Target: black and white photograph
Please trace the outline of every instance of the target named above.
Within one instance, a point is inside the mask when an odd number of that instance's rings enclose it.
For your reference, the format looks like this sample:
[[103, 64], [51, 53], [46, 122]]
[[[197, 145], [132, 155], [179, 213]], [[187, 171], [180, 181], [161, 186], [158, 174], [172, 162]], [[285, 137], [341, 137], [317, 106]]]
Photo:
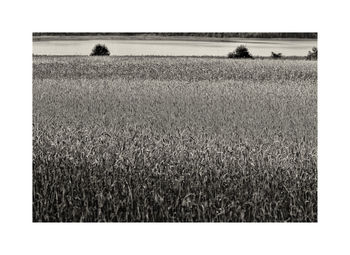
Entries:
[[349, 186], [350, 103], [348, 33], [349, 15], [346, 1], [323, 2], [311, 0], [280, 1], [276, 0], [217, 1], [105, 0], [18, 1], [3, 2], [2, 9], [0, 100], [1, 109], [0, 220], [0, 254], [71, 255], [119, 254], [166, 255], [196, 254], [203, 255], [249, 254], [256, 255], [350, 254], [348, 242]]
[[317, 222], [317, 33], [213, 33], [65, 33], [33, 32], [33, 222]]

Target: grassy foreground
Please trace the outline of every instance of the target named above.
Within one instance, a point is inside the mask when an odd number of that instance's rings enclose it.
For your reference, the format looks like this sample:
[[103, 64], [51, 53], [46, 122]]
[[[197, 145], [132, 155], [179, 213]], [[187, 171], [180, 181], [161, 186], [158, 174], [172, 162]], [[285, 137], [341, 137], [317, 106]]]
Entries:
[[103, 221], [128, 222], [132, 221], [171, 222], [203, 221], [228, 222], [317, 222], [317, 62], [312, 61], [270, 60], [241, 60], [181, 57], [176, 58], [148, 57], [33, 57], [33, 221], [81, 221], [88, 222]]

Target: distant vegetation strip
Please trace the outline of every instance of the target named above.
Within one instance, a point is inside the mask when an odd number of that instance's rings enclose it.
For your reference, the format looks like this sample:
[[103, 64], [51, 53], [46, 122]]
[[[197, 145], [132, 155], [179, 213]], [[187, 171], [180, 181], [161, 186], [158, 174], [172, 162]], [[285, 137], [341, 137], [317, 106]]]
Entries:
[[256, 33], [228, 33], [220, 32], [212, 33], [214, 32], [202, 33], [195, 32], [187, 33], [127, 33], [105, 33], [93, 32], [89, 33], [85, 32], [79, 32], [75, 33], [67, 32], [61, 32], [57, 33], [53, 32], [34, 32], [33, 36], [37, 37], [38, 36], [159, 36], [174, 37], [178, 36], [191, 37], [200, 37], [223, 38], [285, 38], [308, 39], [317, 39], [317, 33], [313, 32], [303, 33], [260, 33], [262, 32]]

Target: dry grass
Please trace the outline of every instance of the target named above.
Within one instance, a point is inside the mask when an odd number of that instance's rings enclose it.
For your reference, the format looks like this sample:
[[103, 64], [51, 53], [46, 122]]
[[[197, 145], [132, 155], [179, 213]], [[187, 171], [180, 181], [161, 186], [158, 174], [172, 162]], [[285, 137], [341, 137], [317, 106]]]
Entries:
[[239, 221], [258, 222], [274, 221], [317, 222], [317, 63], [308, 61], [258, 60], [238, 60], [201, 58], [120, 57], [33, 57], [33, 221], [153, 221], [206, 221], [235, 222]]

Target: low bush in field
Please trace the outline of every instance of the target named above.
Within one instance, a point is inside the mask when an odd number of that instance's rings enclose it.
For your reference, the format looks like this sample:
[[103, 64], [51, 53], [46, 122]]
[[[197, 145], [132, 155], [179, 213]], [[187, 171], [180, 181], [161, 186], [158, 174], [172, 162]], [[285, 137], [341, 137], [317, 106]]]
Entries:
[[234, 52], [228, 54], [228, 58], [250, 58], [252, 59], [253, 57], [249, 52], [246, 46], [242, 45], [241, 45], [239, 46], [238, 46]]
[[309, 51], [307, 57], [306, 56], [307, 60], [317, 60], [318, 58], [318, 51], [317, 47], [313, 47], [312, 50], [313, 51]]
[[233, 52], [229, 52], [228, 54], [228, 58], [234, 58], [235, 57], [235, 53]]
[[97, 44], [93, 49], [90, 55], [93, 56], [109, 56], [110, 54], [109, 50], [108, 49], [105, 45]]
[[277, 53], [271, 52], [271, 57], [274, 59], [278, 59], [282, 58], [282, 53]]

